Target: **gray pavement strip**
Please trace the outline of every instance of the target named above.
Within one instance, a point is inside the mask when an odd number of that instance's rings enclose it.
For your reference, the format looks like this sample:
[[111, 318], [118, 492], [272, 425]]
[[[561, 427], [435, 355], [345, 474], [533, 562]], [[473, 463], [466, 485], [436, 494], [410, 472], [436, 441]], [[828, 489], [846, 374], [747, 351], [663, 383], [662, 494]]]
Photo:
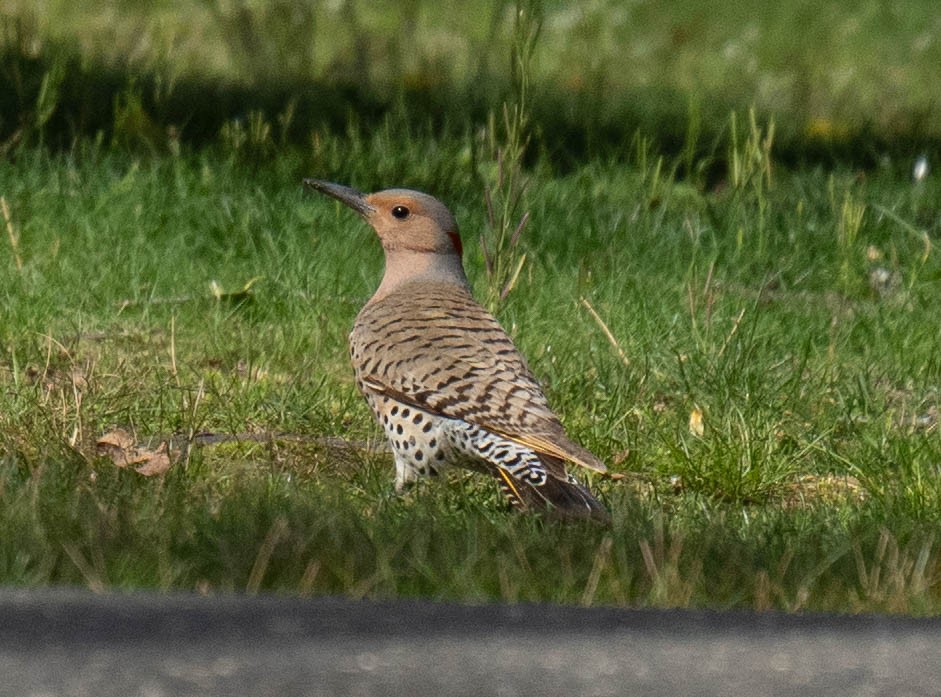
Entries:
[[417, 600], [360, 601], [329, 597], [319, 598], [220, 596], [146, 592], [95, 594], [73, 589], [0, 590], [0, 696], [43, 697], [63, 695], [168, 697], [182, 695], [628, 695], [941, 695], [941, 618], [925, 618], [675, 610], [640, 610], [524, 604], [465, 605]]

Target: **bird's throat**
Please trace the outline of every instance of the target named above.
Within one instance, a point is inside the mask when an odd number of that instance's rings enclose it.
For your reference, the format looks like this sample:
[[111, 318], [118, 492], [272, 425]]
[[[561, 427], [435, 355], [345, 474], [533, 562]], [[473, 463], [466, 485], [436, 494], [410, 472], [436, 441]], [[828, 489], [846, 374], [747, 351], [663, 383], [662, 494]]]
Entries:
[[452, 253], [439, 253], [396, 250], [386, 252], [385, 272], [379, 287], [369, 302], [375, 302], [394, 292], [405, 284], [420, 283], [444, 283], [453, 284], [465, 289], [469, 289], [469, 285], [461, 263], [461, 257]]

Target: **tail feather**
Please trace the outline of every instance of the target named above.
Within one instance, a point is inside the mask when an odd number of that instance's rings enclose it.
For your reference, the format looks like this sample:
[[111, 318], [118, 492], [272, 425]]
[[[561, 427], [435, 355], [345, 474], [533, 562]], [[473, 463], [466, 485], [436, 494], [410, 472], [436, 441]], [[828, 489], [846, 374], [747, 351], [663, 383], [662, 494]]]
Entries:
[[566, 475], [566, 479], [549, 476], [543, 485], [536, 486], [516, 479], [504, 470], [498, 468], [497, 475], [503, 490], [513, 505], [523, 510], [546, 510], [550, 516], [565, 520], [590, 520], [605, 524], [611, 521], [607, 510], [584, 485], [580, 484], [572, 475]]

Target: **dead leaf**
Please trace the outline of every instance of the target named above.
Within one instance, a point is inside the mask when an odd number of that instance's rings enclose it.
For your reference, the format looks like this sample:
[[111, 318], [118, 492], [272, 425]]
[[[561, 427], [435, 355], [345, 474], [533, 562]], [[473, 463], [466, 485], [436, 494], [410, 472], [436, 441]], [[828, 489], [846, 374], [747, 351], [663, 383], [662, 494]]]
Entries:
[[173, 464], [170, 456], [169, 445], [167, 441], [162, 441], [155, 450], [144, 446], [138, 446], [133, 436], [124, 429], [118, 428], [100, 436], [96, 444], [98, 455], [110, 458], [114, 465], [120, 468], [133, 467], [135, 471], [144, 476], [154, 476], [166, 473]]
[[105, 456], [110, 457], [116, 466], [124, 468], [129, 464], [127, 460], [127, 451], [133, 448], [135, 442], [132, 436], [126, 430], [119, 428], [115, 429], [102, 435], [98, 440], [96, 444], [97, 451], [100, 456]]
[[698, 437], [702, 437], [704, 433], [703, 414], [701, 410], [696, 406], [691, 412], [689, 418], [689, 429], [692, 435]]
[[210, 292], [213, 298], [218, 301], [224, 300], [235, 301], [242, 301], [248, 299], [252, 294], [252, 286], [263, 277], [256, 276], [247, 281], [240, 290], [226, 292], [218, 282], [214, 280], [210, 280]]
[[172, 465], [170, 457], [168, 443], [163, 440], [155, 451], [139, 451], [144, 459], [139, 466], [135, 468], [135, 471], [142, 475], [147, 477], [160, 475], [166, 473]]

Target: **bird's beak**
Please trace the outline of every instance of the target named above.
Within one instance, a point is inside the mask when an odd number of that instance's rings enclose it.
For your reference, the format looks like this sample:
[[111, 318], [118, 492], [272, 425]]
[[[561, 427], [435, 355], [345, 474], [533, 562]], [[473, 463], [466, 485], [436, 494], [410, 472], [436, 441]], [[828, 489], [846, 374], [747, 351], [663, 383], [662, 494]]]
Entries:
[[302, 181], [306, 187], [327, 195], [343, 203], [355, 211], [364, 218], [368, 217], [375, 209], [366, 202], [366, 195], [350, 187], [338, 184], [310, 178], [307, 178]]

